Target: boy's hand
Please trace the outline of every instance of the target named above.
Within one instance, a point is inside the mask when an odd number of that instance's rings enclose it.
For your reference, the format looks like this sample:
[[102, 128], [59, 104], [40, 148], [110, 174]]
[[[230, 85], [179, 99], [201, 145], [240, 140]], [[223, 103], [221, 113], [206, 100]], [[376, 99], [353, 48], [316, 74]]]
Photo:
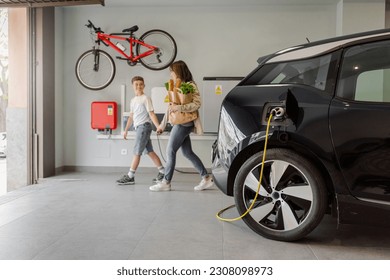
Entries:
[[159, 136], [163, 131], [159, 126], [156, 131], [156, 132]]
[[125, 131], [124, 134], [124, 139], [127, 140], [127, 131]]

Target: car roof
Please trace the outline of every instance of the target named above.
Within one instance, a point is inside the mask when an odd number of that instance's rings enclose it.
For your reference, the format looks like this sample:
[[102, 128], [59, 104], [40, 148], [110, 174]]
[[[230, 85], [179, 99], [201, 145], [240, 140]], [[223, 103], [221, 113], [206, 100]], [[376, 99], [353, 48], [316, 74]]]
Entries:
[[327, 53], [347, 46], [368, 41], [382, 39], [390, 39], [390, 29], [380, 29], [371, 31], [335, 37], [310, 43], [304, 44], [281, 50], [271, 55], [264, 57], [259, 58], [258, 61], [259, 64], [265, 63], [269, 63], [285, 61], [294, 60], [312, 57]]

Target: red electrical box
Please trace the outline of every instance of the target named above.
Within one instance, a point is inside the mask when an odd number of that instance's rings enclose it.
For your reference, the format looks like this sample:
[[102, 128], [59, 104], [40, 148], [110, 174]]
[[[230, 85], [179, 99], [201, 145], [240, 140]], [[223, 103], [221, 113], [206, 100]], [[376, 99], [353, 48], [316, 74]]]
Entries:
[[105, 130], [112, 130], [117, 128], [117, 103], [110, 101], [95, 101], [97, 102], [92, 102], [91, 107], [91, 125], [92, 129]]

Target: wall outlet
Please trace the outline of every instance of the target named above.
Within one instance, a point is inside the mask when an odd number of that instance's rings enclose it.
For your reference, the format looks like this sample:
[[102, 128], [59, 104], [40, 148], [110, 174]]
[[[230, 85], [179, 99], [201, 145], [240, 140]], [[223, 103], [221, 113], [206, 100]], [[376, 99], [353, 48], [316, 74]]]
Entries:
[[121, 151], [121, 155], [127, 155], [127, 149], [122, 149]]

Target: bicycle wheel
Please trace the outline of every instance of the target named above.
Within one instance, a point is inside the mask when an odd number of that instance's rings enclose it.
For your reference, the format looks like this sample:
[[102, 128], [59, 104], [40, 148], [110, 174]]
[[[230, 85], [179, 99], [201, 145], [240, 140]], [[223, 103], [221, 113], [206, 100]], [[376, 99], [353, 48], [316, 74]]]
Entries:
[[[161, 70], [166, 68], [173, 62], [176, 57], [177, 52], [177, 48], [176, 43], [172, 36], [165, 31], [156, 29], [148, 31], [141, 36], [140, 40], [149, 45], [156, 46], [158, 49], [152, 54], [148, 56], [141, 58], [140, 59], [141, 64], [147, 68], [153, 70]], [[136, 48], [137, 55], [139, 55], [150, 50], [150, 49], [140, 44], [138, 44]]]
[[77, 61], [75, 70], [78, 81], [86, 88], [92, 90], [100, 90], [108, 86], [112, 81], [115, 75], [116, 70], [114, 61], [108, 53], [104, 51], [91, 49], [85, 52], [81, 55]]

